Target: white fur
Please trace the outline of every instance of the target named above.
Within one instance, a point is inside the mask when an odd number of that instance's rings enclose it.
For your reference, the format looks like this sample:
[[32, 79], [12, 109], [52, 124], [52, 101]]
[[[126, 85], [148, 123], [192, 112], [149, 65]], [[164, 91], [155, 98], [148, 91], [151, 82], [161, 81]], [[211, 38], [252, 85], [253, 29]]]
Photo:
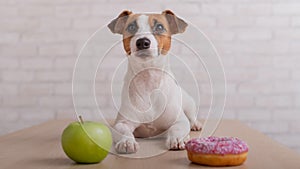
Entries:
[[167, 136], [166, 145], [168, 149], [184, 149], [185, 140], [189, 138], [189, 129], [200, 130], [202, 125], [196, 119], [197, 114], [195, 104], [193, 100], [176, 82], [170, 68], [169, 63], [168, 55], [160, 56], [157, 51], [157, 42], [155, 38], [151, 33], [147, 15], [141, 15], [137, 21], [139, 28], [138, 33], [131, 39], [131, 49], [136, 51], [135, 42], [136, 40], [142, 37], [146, 37], [151, 40], [151, 44], [152, 54], [151, 59], [145, 60], [133, 55], [128, 57], [129, 61], [128, 68], [124, 81], [124, 85], [122, 91], [122, 102], [114, 127], [116, 131], [113, 134], [116, 151], [120, 153], [133, 153], [137, 151], [139, 147], [137, 142], [135, 140], [135, 136], [140, 137], [151, 137], [159, 135], [165, 131]]

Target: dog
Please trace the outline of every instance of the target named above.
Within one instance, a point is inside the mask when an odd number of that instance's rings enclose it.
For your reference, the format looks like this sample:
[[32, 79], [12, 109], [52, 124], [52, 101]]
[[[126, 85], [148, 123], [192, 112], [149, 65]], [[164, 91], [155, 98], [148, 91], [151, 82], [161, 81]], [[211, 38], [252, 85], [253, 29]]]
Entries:
[[197, 119], [196, 105], [192, 97], [178, 85], [170, 68], [168, 52], [171, 47], [171, 36], [179, 33], [183, 33], [188, 25], [185, 21], [178, 17], [170, 10], [166, 10], [159, 14], [136, 14], [130, 11], [125, 10], [116, 18], [109, 23], [108, 27], [112, 33], [123, 35], [123, 46], [128, 58], [128, 63], [127, 72], [125, 76], [122, 91], [120, 108], [113, 127], [115, 131], [113, 135], [113, 139], [115, 143], [115, 150], [119, 153], [135, 153], [140, 148], [135, 138], [151, 138], [162, 135], [166, 135], [166, 145], [169, 150], [181, 150], [185, 148], [185, 142], [189, 137], [189, 130], [201, 130], [202, 125]]

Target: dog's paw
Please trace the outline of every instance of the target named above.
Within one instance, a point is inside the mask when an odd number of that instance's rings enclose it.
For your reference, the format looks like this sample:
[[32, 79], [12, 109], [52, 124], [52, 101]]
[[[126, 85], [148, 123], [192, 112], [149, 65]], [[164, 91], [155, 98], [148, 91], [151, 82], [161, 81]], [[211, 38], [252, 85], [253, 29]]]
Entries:
[[190, 138], [189, 135], [183, 138], [181, 138], [174, 136], [168, 136], [167, 140], [166, 141], [166, 145], [169, 150], [181, 150], [185, 149], [185, 144], [189, 139]]
[[202, 129], [202, 123], [197, 120], [195, 120], [193, 124], [191, 126], [191, 130], [194, 131], [201, 131]]
[[138, 148], [139, 150], [139, 146], [138, 144], [135, 140], [134, 138], [122, 138], [120, 141], [115, 144], [115, 150], [119, 153], [128, 154], [137, 152]]

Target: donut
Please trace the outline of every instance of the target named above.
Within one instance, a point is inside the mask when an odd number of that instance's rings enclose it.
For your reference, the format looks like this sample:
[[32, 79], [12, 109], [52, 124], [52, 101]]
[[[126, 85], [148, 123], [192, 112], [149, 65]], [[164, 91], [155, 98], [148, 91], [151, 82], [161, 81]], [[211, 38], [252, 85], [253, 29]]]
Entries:
[[188, 141], [185, 145], [187, 151], [188, 159], [193, 162], [199, 164], [211, 166], [232, 166], [241, 165], [247, 158], [248, 151], [248, 147], [246, 143], [238, 138], [232, 137], [221, 137], [209, 136], [211, 137], [199, 138], [195, 138]]

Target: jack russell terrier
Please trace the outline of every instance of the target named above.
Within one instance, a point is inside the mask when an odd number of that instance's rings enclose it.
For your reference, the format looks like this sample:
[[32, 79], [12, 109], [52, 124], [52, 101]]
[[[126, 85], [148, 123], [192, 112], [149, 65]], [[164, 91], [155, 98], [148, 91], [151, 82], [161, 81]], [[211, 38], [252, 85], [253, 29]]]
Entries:
[[122, 89], [121, 104], [120, 109], [113, 128], [115, 129], [113, 136], [115, 144], [115, 148], [118, 153], [134, 153], [138, 150], [139, 146], [134, 137], [145, 138], [152, 138], [166, 133], [166, 144], [167, 148], [173, 150], [180, 149], [184, 149], [186, 140], [189, 139], [189, 130], [201, 130], [202, 125], [197, 119], [196, 105], [192, 97], [187, 94], [177, 83], [171, 71], [169, 60], [168, 52], [171, 46], [171, 37], [172, 35], [184, 32], [187, 26], [186, 22], [179, 18], [171, 10], [166, 10], [159, 14], [135, 14], [130, 11], [124, 10], [116, 19], [112, 20], [108, 27], [112, 32], [123, 35], [123, 45], [128, 57], [128, 65], [127, 72], [124, 79], [124, 84]]

